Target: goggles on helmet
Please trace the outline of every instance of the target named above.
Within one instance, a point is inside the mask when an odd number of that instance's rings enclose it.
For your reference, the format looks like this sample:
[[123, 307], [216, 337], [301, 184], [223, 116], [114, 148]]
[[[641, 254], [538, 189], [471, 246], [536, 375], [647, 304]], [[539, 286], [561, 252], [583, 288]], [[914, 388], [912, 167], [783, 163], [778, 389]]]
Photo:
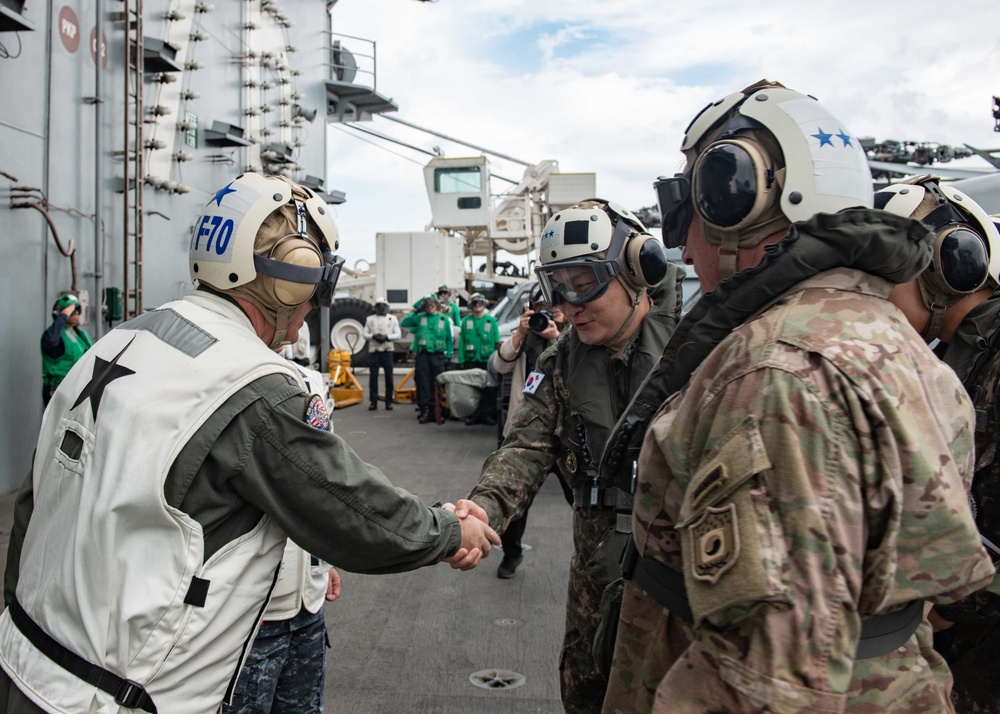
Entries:
[[605, 259], [587, 256], [536, 267], [535, 271], [546, 303], [554, 306], [566, 302], [575, 305], [583, 304], [600, 298], [623, 268], [621, 254], [626, 240], [634, 231], [622, 216], [612, 209], [612, 218], [615, 228], [607, 253], [609, 257]]
[[323, 252], [324, 263], [316, 289], [311, 299], [313, 306], [328, 307], [332, 305], [335, 291], [345, 259], [330, 252]]
[[677, 248], [685, 246], [693, 212], [693, 206], [691, 198], [691, 182], [689, 174], [676, 174], [673, 178], [662, 177], [658, 178], [654, 185], [660, 213], [664, 244], [670, 248]]

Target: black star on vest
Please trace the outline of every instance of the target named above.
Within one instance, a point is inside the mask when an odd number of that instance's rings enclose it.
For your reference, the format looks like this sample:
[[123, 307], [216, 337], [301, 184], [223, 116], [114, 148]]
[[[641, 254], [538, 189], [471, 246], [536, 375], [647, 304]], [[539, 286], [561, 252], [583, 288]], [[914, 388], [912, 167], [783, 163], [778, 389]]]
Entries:
[[136, 373], [134, 370], [118, 365], [119, 359], [132, 343], [131, 341], [109, 362], [99, 357], [95, 357], [92, 378], [84, 388], [76, 401], [70, 409], [74, 409], [89, 398], [94, 421], [96, 421], [99, 405], [105, 389], [113, 380]]

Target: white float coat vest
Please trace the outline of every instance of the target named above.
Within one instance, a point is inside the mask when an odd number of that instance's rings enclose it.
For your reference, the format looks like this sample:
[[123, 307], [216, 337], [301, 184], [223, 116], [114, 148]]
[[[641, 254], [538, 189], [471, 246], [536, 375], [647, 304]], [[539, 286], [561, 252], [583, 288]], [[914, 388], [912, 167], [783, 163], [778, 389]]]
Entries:
[[[161, 714], [214, 714], [231, 687], [271, 590], [286, 536], [266, 515], [251, 531], [220, 548], [204, 563], [202, 527], [190, 516], [165, 504], [163, 488], [170, 466], [199, 427], [234, 393], [267, 374], [283, 373], [303, 383], [294, 366], [277, 356], [256, 336], [247, 317], [235, 305], [212, 295], [195, 294], [146, 314], [110, 332], [71, 370], [45, 412], [33, 467], [34, 507], [22, 548], [16, 598], [26, 613], [51, 637], [83, 659], [143, 685]], [[4, 612], [0, 619], [0, 664], [24, 694], [46, 710], [71, 714], [124, 711], [110, 695], [74, 677], [31, 644]], [[98, 398], [79, 399], [91, 386], [97, 358], [134, 372], [108, 382]], [[187, 604], [195, 577], [208, 583], [203, 605]], [[68, 440], [81, 449], [75, 460], [63, 452]]]
[[[294, 618], [304, 606], [311, 613], [317, 613], [324, 601], [327, 589], [330, 565], [312, 556], [289, 538], [282, 554], [280, 570], [269, 602], [263, 616], [264, 621], [279, 621]], [[299, 366], [298, 371], [306, 382], [307, 390], [326, 400], [328, 392], [321, 373]]]
[[263, 616], [264, 621], [278, 621], [291, 619], [298, 615], [303, 607], [310, 613], [316, 613], [323, 604], [327, 588], [330, 565], [312, 556], [289, 539], [282, 554], [281, 567], [272, 595]]

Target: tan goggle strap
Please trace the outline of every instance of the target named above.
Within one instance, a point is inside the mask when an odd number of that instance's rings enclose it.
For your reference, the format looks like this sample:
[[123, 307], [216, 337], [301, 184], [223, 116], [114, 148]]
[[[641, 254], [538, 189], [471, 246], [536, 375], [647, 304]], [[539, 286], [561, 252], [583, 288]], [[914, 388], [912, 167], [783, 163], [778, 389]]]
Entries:
[[932, 290], [922, 274], [917, 280], [918, 285], [924, 305], [932, 313], [929, 322], [921, 333], [921, 337], [929, 344], [939, 337], [949, 304], [946, 299]]
[[718, 251], [719, 259], [719, 266], [720, 278], [724, 280], [734, 275], [737, 271], [737, 258], [740, 245], [740, 238], [738, 234], [733, 232], [728, 232], [721, 235], [721, 239]]

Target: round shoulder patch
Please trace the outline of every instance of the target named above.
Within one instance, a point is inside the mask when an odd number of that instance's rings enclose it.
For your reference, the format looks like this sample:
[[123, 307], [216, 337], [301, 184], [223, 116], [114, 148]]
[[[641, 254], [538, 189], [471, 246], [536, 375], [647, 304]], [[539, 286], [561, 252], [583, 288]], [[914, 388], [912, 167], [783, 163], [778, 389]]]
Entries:
[[320, 396], [313, 394], [307, 405], [305, 415], [305, 421], [317, 429], [327, 431], [331, 431], [331, 424], [329, 414], [325, 406], [324, 401]]

